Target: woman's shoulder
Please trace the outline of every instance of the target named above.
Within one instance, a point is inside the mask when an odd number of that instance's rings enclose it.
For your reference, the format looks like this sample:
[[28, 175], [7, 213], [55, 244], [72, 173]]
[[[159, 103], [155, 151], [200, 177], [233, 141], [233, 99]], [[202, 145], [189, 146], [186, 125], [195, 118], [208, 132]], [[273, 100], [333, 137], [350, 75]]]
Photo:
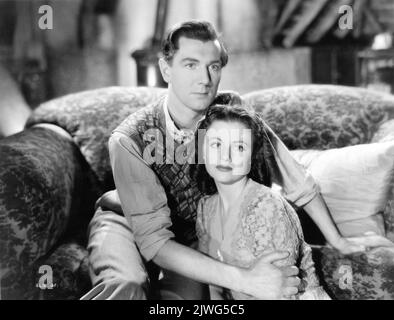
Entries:
[[[279, 192], [268, 187], [257, 183], [254, 183], [247, 197], [249, 198], [244, 207], [243, 212], [245, 217], [254, 216], [257, 224], [264, 225], [274, 225], [284, 230], [289, 230], [295, 226], [300, 233], [302, 233], [297, 214], [291, 206]], [[285, 231], [287, 235], [287, 231]]]
[[297, 228], [299, 233], [302, 234], [301, 228], [298, 217], [294, 209], [280, 193], [279, 191], [272, 189], [260, 184], [254, 182], [253, 188], [252, 192], [249, 192], [249, 201], [247, 202], [246, 211], [250, 214], [254, 214], [264, 219], [273, 219], [276, 221], [282, 220], [283, 221], [288, 221], [289, 223]]
[[248, 193], [248, 197], [250, 201], [254, 200], [261, 201], [273, 201], [281, 203], [283, 203], [284, 199], [280, 192], [276, 190], [274, 190], [262, 184], [256, 182], [252, 180], [251, 179], [249, 183], [250, 185], [250, 189]]

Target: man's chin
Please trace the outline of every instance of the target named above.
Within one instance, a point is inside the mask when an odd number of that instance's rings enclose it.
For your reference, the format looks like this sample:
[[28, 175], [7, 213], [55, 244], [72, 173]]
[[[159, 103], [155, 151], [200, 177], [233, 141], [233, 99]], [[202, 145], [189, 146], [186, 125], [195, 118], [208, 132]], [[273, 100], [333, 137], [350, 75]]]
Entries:
[[210, 94], [209, 94], [207, 95], [194, 95], [192, 104], [193, 103], [194, 106], [199, 109], [204, 109], [211, 105], [215, 98], [216, 97]]
[[197, 103], [192, 106], [192, 109], [199, 112], [203, 112], [210, 106], [211, 102], [212, 101], [207, 102], [203, 103]]

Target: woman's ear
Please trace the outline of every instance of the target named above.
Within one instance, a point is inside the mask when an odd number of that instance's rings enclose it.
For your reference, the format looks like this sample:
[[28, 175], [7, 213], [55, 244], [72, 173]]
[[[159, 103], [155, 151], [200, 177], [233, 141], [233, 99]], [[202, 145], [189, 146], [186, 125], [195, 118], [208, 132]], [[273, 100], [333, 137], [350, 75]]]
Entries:
[[165, 59], [161, 58], [159, 60], [159, 65], [161, 73], [163, 78], [166, 83], [170, 83], [171, 75], [171, 67], [167, 61]]

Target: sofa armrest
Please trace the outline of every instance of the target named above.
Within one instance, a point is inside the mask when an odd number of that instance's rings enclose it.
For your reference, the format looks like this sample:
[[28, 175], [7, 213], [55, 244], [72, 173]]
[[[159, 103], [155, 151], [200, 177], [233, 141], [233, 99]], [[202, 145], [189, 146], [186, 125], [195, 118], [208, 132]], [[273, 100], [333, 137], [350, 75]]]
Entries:
[[50, 276], [42, 280], [41, 283], [45, 288], [36, 287], [35, 291], [30, 298], [44, 300], [76, 300], [83, 296], [86, 292], [90, 290], [92, 286], [89, 274], [89, 269], [88, 252], [86, 248], [74, 242], [70, 242], [61, 245], [48, 257], [36, 262], [34, 268], [36, 271], [34, 274], [35, 278], [34, 282], [40, 284], [40, 278], [42, 278], [42, 274], [37, 272], [41, 266], [45, 266], [46, 270], [49, 270]]
[[[47, 254], [62, 238], [69, 227], [77, 225], [72, 218], [77, 215], [86, 194], [85, 190], [90, 190], [86, 176], [89, 169], [81, 154], [73, 141], [47, 128], [34, 127], [0, 140], [0, 210], [1, 240], [0, 252], [1, 262], [0, 266], [2, 299], [19, 299], [24, 297], [35, 284], [31, 282], [31, 269], [34, 262], [39, 258]], [[79, 217], [79, 224], [86, 226], [92, 214], [95, 199], [91, 199], [90, 216]]]

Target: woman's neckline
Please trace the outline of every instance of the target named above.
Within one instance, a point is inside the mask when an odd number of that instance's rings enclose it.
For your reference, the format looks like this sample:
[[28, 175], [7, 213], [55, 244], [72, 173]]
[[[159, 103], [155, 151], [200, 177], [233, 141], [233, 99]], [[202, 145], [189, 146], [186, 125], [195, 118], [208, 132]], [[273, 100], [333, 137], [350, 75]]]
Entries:
[[253, 180], [249, 178], [248, 177], [244, 186], [239, 194], [234, 198], [233, 202], [228, 204], [228, 208], [226, 208], [222, 197], [219, 191], [217, 193], [217, 199], [219, 203], [219, 205], [225, 217], [229, 214], [228, 213], [231, 209], [235, 205], [240, 208], [241, 207], [244, 200], [244, 196], [250, 185], [252, 185]]

